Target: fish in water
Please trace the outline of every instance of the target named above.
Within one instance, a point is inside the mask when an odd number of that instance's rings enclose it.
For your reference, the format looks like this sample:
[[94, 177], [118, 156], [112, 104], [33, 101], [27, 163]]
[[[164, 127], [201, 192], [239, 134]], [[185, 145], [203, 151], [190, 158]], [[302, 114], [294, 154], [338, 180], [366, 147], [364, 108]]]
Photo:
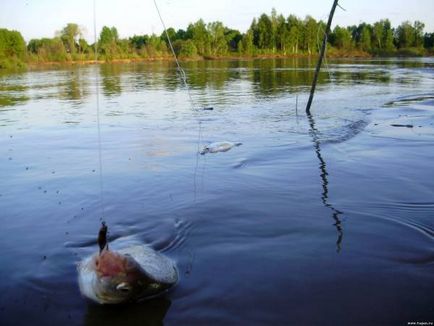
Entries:
[[[109, 250], [108, 246], [104, 246], [99, 252], [81, 261], [78, 265], [78, 282], [81, 293], [86, 297], [100, 304], [115, 304], [138, 301], [157, 296], [165, 292], [177, 283], [178, 279], [178, 273], [174, 263], [168, 258], [145, 245], [136, 245], [116, 251]], [[101, 246], [106, 241], [102, 240], [101, 230], [97, 241]]]
[[215, 142], [204, 146], [200, 152], [200, 154], [205, 155], [203, 154], [210, 153], [225, 152], [229, 150], [234, 147], [242, 145], [242, 143], [235, 143], [227, 141], [223, 141], [221, 142]]

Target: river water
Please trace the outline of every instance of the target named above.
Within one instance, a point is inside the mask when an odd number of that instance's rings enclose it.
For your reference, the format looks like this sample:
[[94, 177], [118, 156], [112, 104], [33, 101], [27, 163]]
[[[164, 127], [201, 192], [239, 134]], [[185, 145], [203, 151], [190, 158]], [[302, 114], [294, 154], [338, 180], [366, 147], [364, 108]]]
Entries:
[[[405, 325], [409, 322], [434, 322], [434, 60], [430, 58], [328, 61], [320, 77], [310, 117], [304, 113], [315, 62], [304, 59], [184, 62], [190, 93], [180, 81], [173, 62], [77, 66], [35, 70], [19, 74], [0, 75], [0, 325], [246, 325]], [[76, 265], [81, 259], [97, 250], [95, 240], [102, 216], [108, 223], [112, 248], [134, 241], [148, 244], [176, 261], [181, 278], [177, 286], [163, 297], [127, 306], [98, 306], [83, 299], [78, 291]], [[223, 153], [198, 155], [198, 149], [207, 143], [226, 140], [243, 144]], [[100, 143], [98, 139], [97, 94], [99, 99]]]

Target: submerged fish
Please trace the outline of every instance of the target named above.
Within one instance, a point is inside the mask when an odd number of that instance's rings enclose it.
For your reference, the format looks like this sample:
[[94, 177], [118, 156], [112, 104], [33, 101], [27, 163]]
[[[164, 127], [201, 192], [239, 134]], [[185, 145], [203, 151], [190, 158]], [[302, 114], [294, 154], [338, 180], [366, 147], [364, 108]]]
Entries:
[[156, 296], [165, 292], [173, 286], [178, 280], [178, 274], [174, 263], [168, 258], [145, 245], [137, 245], [116, 251], [110, 251], [105, 244], [100, 252], [86, 258], [78, 264], [78, 282], [81, 293], [86, 297], [100, 304], [113, 304], [138, 301], [148, 298]]
[[210, 153], [225, 152], [229, 150], [234, 147], [242, 145], [242, 143], [235, 143], [227, 141], [223, 141], [221, 142], [215, 142], [204, 146], [200, 152], [200, 154], [205, 155], [203, 154]]

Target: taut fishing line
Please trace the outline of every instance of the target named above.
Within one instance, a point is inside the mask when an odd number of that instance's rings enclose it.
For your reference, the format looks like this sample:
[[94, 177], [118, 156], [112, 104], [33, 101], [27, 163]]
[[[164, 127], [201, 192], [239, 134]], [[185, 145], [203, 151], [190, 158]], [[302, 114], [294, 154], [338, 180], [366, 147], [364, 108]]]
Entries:
[[100, 220], [104, 223], [105, 211], [104, 207], [103, 188], [103, 182], [102, 159], [101, 131], [100, 120], [100, 110], [99, 87], [99, 75], [97, 67], [98, 59], [97, 35], [96, 28], [96, 0], [93, 0], [93, 16], [94, 38], [95, 65], [95, 80], [96, 102], [96, 111], [98, 146], [98, 152], [99, 174], [100, 206], [101, 213]]
[[[326, 46], [324, 54], [324, 59], [323, 57], [325, 69], [327, 72], [329, 76], [330, 81], [332, 85], [333, 88], [334, 84], [334, 77], [327, 60], [327, 46]], [[320, 24], [318, 25], [317, 34], [317, 46], [318, 54], [320, 51], [320, 42], [319, 37], [320, 31], [322, 35], [323, 33], [323, 37], [326, 37], [328, 43], [328, 38], [325, 32]]]
[[[165, 24], [156, 1], [157, 0], [153, 0], [154, 4], [165, 33], [170, 49], [175, 60], [180, 77], [187, 91], [191, 107], [193, 111], [196, 111], [197, 107], [195, 103], [191, 94], [189, 86], [187, 82], [187, 77], [185, 72], [180, 64], [169, 35]], [[194, 175], [194, 201], [196, 201], [197, 183], [196, 178], [199, 162], [200, 149], [200, 145], [202, 141], [202, 125], [199, 117], [198, 120], [198, 137], [197, 146], [196, 161]]]
[[180, 75], [181, 80], [182, 80], [187, 91], [192, 109], [195, 109], [194, 101], [193, 101], [187, 81], [187, 77], [185, 72], [182, 67], [181, 67], [176, 54], [173, 47], [170, 37], [167, 31], [167, 29], [161, 14], [158, 6], [156, 0], [153, 0], [156, 9], [164, 30], [164, 32], [168, 41], [169, 45], [170, 48], [174, 58], [177, 65], [177, 68]]

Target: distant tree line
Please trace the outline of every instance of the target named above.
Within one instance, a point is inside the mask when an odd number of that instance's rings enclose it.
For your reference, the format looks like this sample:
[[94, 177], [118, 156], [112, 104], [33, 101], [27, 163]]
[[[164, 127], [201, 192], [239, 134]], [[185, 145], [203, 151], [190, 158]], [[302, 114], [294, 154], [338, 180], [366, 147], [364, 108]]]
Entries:
[[[205, 23], [202, 19], [188, 25], [187, 30], [168, 28], [167, 30], [177, 55], [182, 58], [207, 58], [231, 56], [279, 56], [316, 55], [325, 29], [325, 23], [310, 16], [301, 19], [293, 15], [286, 17], [273, 9], [271, 15], [265, 14], [253, 19], [250, 28], [244, 33], [224, 26], [222, 22]], [[347, 27], [335, 26], [328, 39], [328, 55], [344, 56], [371, 55], [417, 55], [432, 54], [434, 45], [434, 33], [424, 33], [424, 23], [417, 21], [413, 23], [406, 21], [394, 29], [387, 18], [371, 24], [363, 23]], [[0, 68], [23, 65], [23, 62], [59, 62], [70, 61], [93, 60], [95, 44], [88, 44], [83, 37], [83, 29], [76, 24], [70, 22], [53, 38], [31, 39], [27, 45], [19, 32], [0, 29]], [[98, 58], [109, 61], [117, 59], [165, 58], [170, 56], [169, 44], [164, 32], [160, 35], [136, 35], [132, 37], [120, 39], [116, 27], [103, 26], [97, 42]]]

